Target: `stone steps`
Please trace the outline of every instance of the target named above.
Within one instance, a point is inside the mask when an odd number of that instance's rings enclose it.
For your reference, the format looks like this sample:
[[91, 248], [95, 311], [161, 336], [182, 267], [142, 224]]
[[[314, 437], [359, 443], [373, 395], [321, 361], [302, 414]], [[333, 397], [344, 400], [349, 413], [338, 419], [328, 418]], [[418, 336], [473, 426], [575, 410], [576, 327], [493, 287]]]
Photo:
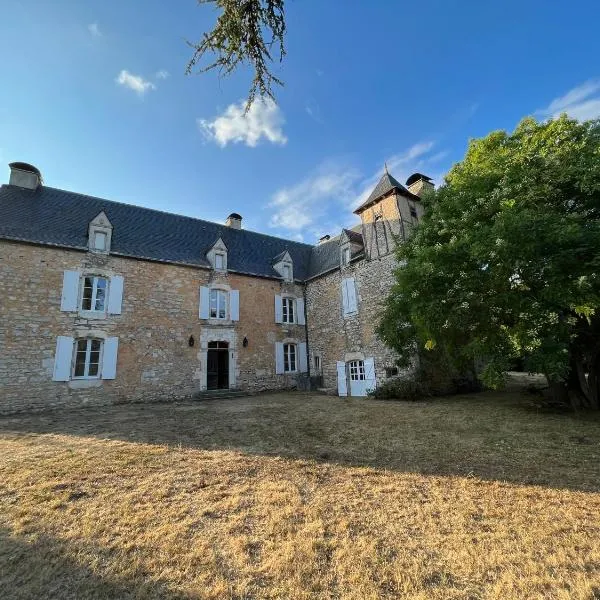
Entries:
[[247, 397], [251, 396], [252, 394], [246, 391], [241, 390], [229, 389], [224, 389], [220, 390], [208, 390], [199, 392], [194, 395], [194, 398], [198, 400], [210, 400], [227, 399]]

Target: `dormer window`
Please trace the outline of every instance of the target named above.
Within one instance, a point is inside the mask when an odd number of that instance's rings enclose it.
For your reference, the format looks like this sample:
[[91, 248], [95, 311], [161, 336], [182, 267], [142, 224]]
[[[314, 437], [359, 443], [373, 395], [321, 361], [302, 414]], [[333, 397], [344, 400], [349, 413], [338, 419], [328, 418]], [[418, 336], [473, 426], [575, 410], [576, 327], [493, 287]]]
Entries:
[[291, 269], [290, 265], [284, 265], [283, 268], [283, 276], [286, 281], [290, 281], [291, 279]]
[[289, 252], [286, 250], [277, 256], [276, 256], [273, 262], [273, 267], [276, 272], [282, 277], [284, 281], [289, 282], [293, 282], [294, 278], [293, 269], [293, 262]]
[[215, 271], [227, 271], [228, 267], [227, 262], [227, 248], [221, 237], [219, 238], [206, 254], [208, 260]]
[[88, 247], [90, 251], [98, 253], [106, 253], [110, 252], [113, 227], [105, 213], [102, 211], [89, 223], [88, 236]]

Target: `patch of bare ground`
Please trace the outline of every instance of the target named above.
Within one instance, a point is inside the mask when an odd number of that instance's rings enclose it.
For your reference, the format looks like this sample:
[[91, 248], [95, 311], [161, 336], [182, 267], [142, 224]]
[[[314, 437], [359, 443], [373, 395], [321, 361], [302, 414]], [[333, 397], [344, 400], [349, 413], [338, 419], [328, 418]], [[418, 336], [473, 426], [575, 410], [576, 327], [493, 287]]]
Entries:
[[342, 399], [304, 394], [286, 394], [194, 404], [126, 405], [0, 418], [0, 598], [102, 599], [147, 598], [221, 599], [403, 598], [426, 599], [540, 598], [592, 600], [600, 594], [600, 421], [594, 416], [545, 414], [526, 409], [523, 397], [516, 393], [486, 394], [416, 403]]

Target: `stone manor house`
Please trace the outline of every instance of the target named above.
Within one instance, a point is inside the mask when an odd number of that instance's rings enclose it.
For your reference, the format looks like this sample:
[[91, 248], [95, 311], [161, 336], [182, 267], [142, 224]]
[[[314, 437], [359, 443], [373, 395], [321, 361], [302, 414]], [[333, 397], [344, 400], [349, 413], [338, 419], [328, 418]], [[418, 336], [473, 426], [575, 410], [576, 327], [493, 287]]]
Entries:
[[366, 201], [355, 211], [361, 222], [334, 237], [326, 236], [315, 246], [244, 230], [240, 214], [230, 214], [224, 225], [79, 194], [46, 186], [39, 170], [28, 163], [11, 163], [9, 184], [0, 186], [0, 412], [154, 399], [184, 398], [205, 390], [232, 389], [251, 391], [305, 387], [309, 384], [336, 389], [340, 395], [362, 396], [388, 377], [398, 376], [394, 354], [374, 334], [381, 308], [394, 278], [394, 240], [407, 236], [423, 214], [422, 192], [433, 186], [429, 178], [416, 172], [403, 185], [386, 172]]

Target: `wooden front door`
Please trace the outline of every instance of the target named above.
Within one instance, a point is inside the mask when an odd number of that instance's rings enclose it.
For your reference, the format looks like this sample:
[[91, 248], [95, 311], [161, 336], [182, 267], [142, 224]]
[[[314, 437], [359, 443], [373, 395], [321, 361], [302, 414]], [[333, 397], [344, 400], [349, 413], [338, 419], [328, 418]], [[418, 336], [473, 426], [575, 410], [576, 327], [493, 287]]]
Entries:
[[227, 342], [209, 342], [207, 356], [207, 389], [211, 390], [218, 389], [229, 389], [229, 348]]

